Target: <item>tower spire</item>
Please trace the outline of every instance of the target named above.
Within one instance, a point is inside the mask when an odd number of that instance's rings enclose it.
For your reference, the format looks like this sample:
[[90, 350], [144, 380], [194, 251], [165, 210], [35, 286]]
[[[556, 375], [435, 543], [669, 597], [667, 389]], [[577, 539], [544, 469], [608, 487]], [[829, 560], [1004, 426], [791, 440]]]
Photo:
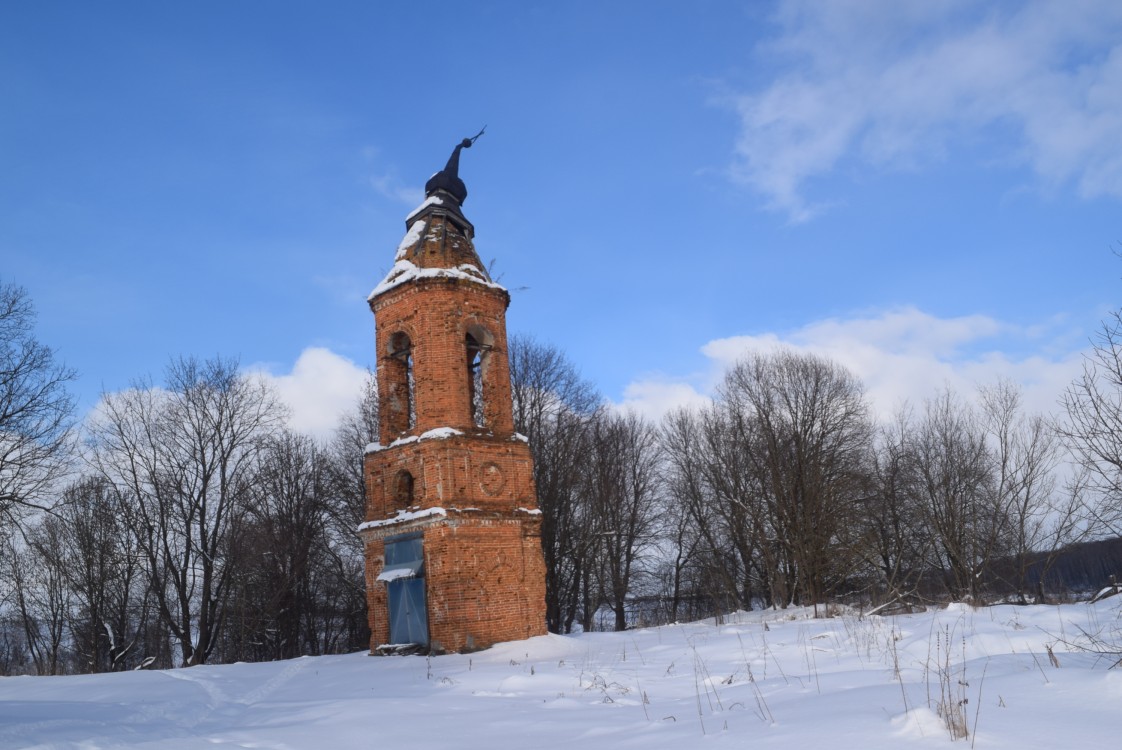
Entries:
[[485, 131], [485, 126], [476, 135], [470, 138], [464, 138], [460, 143], [456, 145], [444, 169], [433, 175], [427, 182], [425, 187], [426, 197], [431, 197], [438, 191], [444, 191], [454, 198], [459, 205], [463, 204], [467, 196], [467, 190], [463, 181], [458, 174], [460, 154], [462, 149], [471, 147], [474, 143]]
[[420, 276], [455, 277], [477, 282], [506, 294], [491, 278], [473, 246], [474, 226], [463, 214], [461, 206], [467, 195], [466, 187], [458, 174], [460, 154], [463, 148], [469, 148], [484, 132], [485, 128], [471, 138], [466, 138], [456, 145], [444, 169], [432, 176], [426, 184], [426, 198], [405, 220], [407, 233], [398, 248], [393, 268], [368, 297], [372, 305], [376, 297], [401, 284]]

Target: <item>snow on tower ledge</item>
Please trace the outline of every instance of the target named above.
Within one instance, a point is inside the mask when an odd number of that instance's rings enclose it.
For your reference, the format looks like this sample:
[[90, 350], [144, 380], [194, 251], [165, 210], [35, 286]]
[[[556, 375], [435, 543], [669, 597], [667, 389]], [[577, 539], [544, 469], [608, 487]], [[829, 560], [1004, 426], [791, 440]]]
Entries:
[[458, 267], [453, 269], [437, 268], [420, 268], [408, 260], [398, 260], [383, 281], [376, 286], [368, 296], [367, 300], [371, 301], [380, 295], [410, 280], [428, 278], [447, 278], [473, 282], [486, 287], [506, 292], [505, 287], [485, 279], [479, 269], [469, 264], [462, 264]]
[[376, 442], [368, 443], [365, 447], [364, 454], [372, 453], [406, 444], [427, 440], [441, 440], [464, 435], [464, 432], [450, 427], [439, 427], [427, 431], [419, 435], [410, 436], [399, 438], [395, 440], [386, 447]]

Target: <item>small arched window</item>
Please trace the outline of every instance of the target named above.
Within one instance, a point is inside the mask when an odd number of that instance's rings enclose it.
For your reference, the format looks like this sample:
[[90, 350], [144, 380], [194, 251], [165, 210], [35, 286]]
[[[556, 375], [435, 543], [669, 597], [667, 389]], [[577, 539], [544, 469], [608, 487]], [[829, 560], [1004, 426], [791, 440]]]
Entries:
[[416, 422], [413, 351], [411, 340], [407, 333], [400, 331], [390, 337], [389, 348], [384, 369], [387, 380], [387, 403], [382, 405], [386, 413], [386, 422], [392, 434], [402, 433], [414, 427]]
[[414, 494], [414, 479], [412, 474], [405, 469], [397, 473], [394, 491], [395, 496], [394, 498], [395, 504], [398, 509], [407, 509], [415, 505]]

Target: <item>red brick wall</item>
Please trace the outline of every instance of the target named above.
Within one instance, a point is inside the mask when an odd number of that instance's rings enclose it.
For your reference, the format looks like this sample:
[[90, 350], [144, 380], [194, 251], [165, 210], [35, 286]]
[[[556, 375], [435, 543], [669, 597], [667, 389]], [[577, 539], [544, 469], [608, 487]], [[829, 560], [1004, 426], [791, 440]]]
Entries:
[[544, 604], [544, 568], [540, 546], [540, 526], [535, 518], [523, 520], [495, 519], [453, 521], [426, 530], [424, 540], [425, 547], [430, 641], [434, 649], [461, 651], [487, 647], [498, 642], [522, 639], [545, 633]]
[[375, 580], [384, 568], [384, 540], [374, 535], [365, 535], [365, 572], [368, 613], [368, 620], [371, 631], [370, 647], [372, 651], [378, 646], [389, 642], [389, 629], [387, 611], [387, 591], [386, 584]]
[[516, 439], [466, 435], [442, 439], [420, 440], [369, 454], [366, 458], [367, 520], [380, 520], [391, 517], [399, 510], [406, 510], [399, 500], [397, 476], [401, 470], [408, 471], [414, 478], [413, 509], [438, 507], [479, 508], [493, 511], [537, 508], [533, 488], [532, 461], [527, 444]]

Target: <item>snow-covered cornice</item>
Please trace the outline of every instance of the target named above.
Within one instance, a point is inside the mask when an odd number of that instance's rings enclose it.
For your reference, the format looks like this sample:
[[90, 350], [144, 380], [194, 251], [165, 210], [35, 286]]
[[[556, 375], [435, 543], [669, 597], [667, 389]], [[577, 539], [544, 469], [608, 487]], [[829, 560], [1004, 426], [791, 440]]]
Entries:
[[358, 531], [391, 526], [402, 524], [412, 521], [435, 517], [447, 517], [447, 511], [443, 508], [437, 507], [414, 511], [398, 511], [394, 517], [388, 519], [369, 521], [363, 523], [358, 526]]
[[451, 427], [439, 427], [427, 431], [419, 435], [409, 436], [396, 439], [387, 446], [384, 446], [379, 443], [370, 443], [366, 445], [364, 453], [369, 454], [396, 447], [425, 440], [441, 440], [464, 435], [464, 432]]
[[419, 214], [427, 208], [431, 206], [444, 206], [444, 201], [437, 195], [433, 195], [428, 197], [415, 209], [406, 217], [406, 223], [408, 224]]
[[[358, 531], [395, 526], [429, 518], [445, 518], [450, 514], [486, 514], [493, 515], [495, 512], [476, 507], [456, 508], [433, 507], [421, 510], [398, 510], [392, 518], [364, 522], [357, 527]], [[531, 516], [540, 516], [543, 512], [539, 509], [531, 509], [524, 507], [514, 508], [514, 513], [519, 513]]]
[[[450, 427], [439, 427], [427, 431], [419, 435], [403, 437], [396, 439], [387, 446], [376, 442], [369, 443], [365, 446], [364, 454], [376, 453], [388, 449], [425, 440], [441, 440], [464, 435], [463, 431]], [[515, 442], [529, 443], [529, 438], [517, 432], [512, 434], [509, 440]]]
[[472, 282], [495, 290], [506, 291], [503, 286], [487, 280], [480, 269], [470, 264], [462, 264], [456, 268], [420, 268], [409, 260], [398, 260], [382, 282], [372, 290], [367, 299], [371, 301], [382, 294], [411, 280], [430, 278], [448, 278]]

